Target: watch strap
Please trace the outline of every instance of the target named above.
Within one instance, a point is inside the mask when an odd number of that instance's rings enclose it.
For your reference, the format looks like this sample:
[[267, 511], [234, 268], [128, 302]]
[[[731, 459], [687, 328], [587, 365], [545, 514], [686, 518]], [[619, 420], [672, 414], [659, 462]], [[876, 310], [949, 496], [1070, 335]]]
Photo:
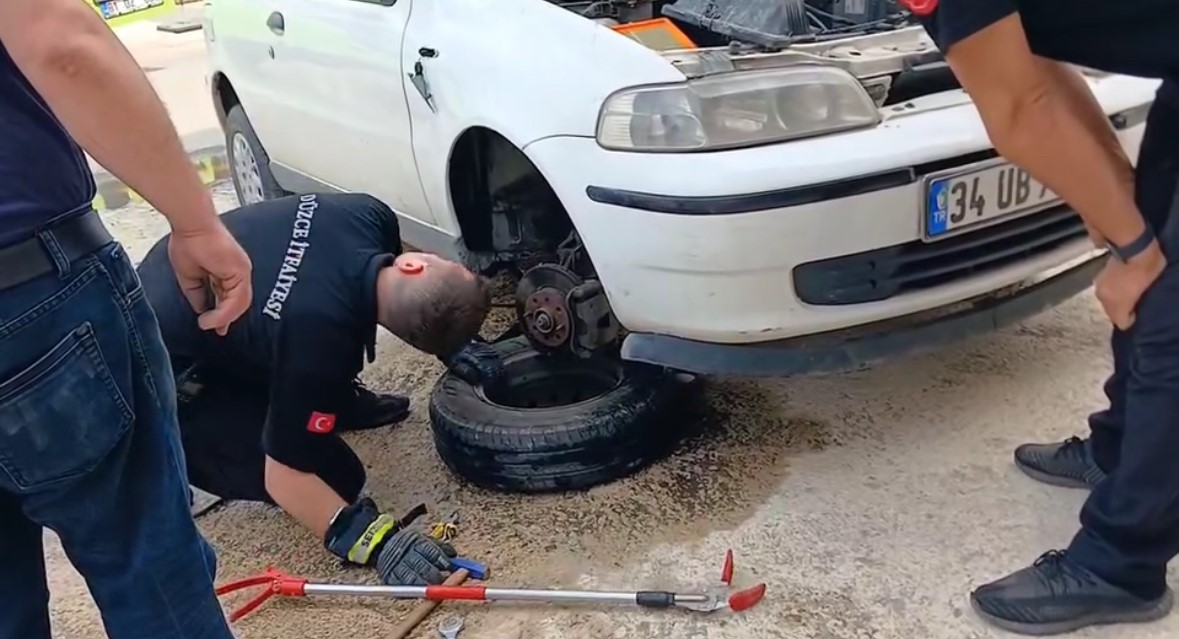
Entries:
[[1124, 263], [1130, 260], [1147, 249], [1155, 239], [1155, 235], [1153, 230], [1149, 224], [1146, 224], [1143, 232], [1140, 236], [1130, 243], [1124, 246], [1118, 246], [1112, 242], [1107, 241], [1107, 246], [1111, 253], [1120, 261]]

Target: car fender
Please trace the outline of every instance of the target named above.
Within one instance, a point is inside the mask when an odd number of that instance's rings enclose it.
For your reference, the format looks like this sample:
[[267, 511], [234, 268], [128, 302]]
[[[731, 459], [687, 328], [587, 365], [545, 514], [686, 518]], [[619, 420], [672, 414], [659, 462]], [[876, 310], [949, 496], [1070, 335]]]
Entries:
[[[488, 126], [521, 144], [554, 135], [594, 136], [601, 104], [610, 93], [627, 86], [684, 80], [684, 75], [659, 53], [606, 27], [542, 0], [415, 0], [402, 53], [407, 73], [420, 61], [440, 116], [461, 130], [474, 125]], [[422, 100], [410, 83], [406, 90], [412, 106]], [[424, 48], [437, 52], [434, 59], [419, 55]]]
[[[542, 0], [415, 0], [402, 51], [406, 93], [414, 129], [414, 149], [422, 183], [440, 227], [457, 230], [458, 226], [449, 195], [447, 169], [453, 149], [462, 133], [474, 127], [485, 127], [501, 135], [523, 150], [533, 141], [558, 136], [594, 137], [601, 105], [609, 94], [628, 86], [683, 81], [685, 76], [657, 52], [600, 24]], [[429, 104], [410, 79], [419, 63], [431, 99]]]

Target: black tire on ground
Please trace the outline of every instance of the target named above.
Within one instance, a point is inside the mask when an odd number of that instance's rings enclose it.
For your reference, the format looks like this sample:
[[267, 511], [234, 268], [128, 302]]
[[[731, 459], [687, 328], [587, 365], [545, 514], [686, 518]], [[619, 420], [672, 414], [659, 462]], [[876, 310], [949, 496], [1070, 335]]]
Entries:
[[225, 132], [227, 157], [231, 176], [239, 203], [246, 203], [237, 169], [234, 140], [237, 133], [245, 138], [256, 160], [261, 181], [263, 199], [268, 200], [280, 198], [292, 194], [281, 187], [270, 170], [269, 157], [257, 136], [242, 106], [238, 104], [230, 108], [226, 116]]
[[436, 449], [448, 469], [473, 484], [492, 490], [522, 493], [539, 493], [584, 489], [627, 476], [662, 458], [675, 446], [683, 430], [671, 414], [684, 385], [660, 368], [603, 357], [586, 360], [548, 357], [534, 350], [523, 336], [493, 344], [504, 359], [508, 379], [502, 390], [490, 398], [480, 389], [449, 373], [441, 378], [432, 392], [429, 411]]

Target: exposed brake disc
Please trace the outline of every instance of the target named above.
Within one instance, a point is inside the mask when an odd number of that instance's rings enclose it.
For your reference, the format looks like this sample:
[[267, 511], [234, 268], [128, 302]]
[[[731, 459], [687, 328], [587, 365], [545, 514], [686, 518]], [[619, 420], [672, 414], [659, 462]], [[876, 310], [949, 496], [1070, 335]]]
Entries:
[[525, 272], [521, 278], [515, 294], [517, 317], [527, 338], [539, 350], [558, 350], [568, 347], [575, 332], [575, 315], [569, 304], [569, 293], [582, 284], [583, 280], [572, 272], [556, 264], [541, 264]]

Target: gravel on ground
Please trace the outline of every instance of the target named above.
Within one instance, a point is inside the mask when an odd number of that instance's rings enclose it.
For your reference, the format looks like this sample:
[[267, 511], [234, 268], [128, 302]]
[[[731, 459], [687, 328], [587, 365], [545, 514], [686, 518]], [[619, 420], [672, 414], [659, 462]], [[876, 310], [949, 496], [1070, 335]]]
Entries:
[[[794, 639], [970, 639], [1008, 636], [987, 627], [971, 612], [967, 596], [972, 587], [1024, 566], [1046, 549], [1068, 545], [1085, 493], [1035, 484], [1011, 466], [1011, 450], [1026, 440], [1051, 440], [1084, 433], [1087, 413], [1102, 406], [1101, 383], [1108, 372], [1107, 323], [1089, 292], [1016, 327], [922, 356], [904, 358], [859, 373], [768, 381], [708, 379], [697, 419], [685, 420], [686, 440], [671, 458], [632, 478], [580, 494], [534, 497], [493, 494], [465, 486], [449, 474], [433, 451], [425, 408], [429, 391], [442, 369], [435, 361], [382, 334], [378, 361], [363, 374], [371, 388], [410, 394], [416, 410], [407, 421], [390, 429], [348, 436], [368, 466], [372, 496], [390, 512], [401, 512], [422, 501], [439, 514], [458, 509], [462, 518], [460, 549], [492, 566], [495, 585], [635, 589], [688, 588], [717, 577], [725, 548], [736, 550], [739, 581], [765, 580], [770, 585], [764, 604], [742, 616], [497, 604], [445, 604], [444, 609], [466, 617], [465, 639], [789, 638]], [[274, 508], [230, 503], [199, 519], [200, 527], [219, 551], [220, 580], [242, 577], [272, 566], [317, 580], [372, 583], [372, 573], [342, 568], [299, 526]], [[274, 601], [235, 626], [240, 639], [347, 639], [385, 636], [411, 604], [367, 599]], [[81, 580], [54, 542], [48, 558], [57, 636], [80, 639], [104, 637], [99, 618]], [[105, 214], [112, 230], [136, 260], [167, 230], [165, 220], [141, 203]], [[1154, 639], [1179, 636], [1178, 615], [1154, 624], [1085, 631], [1083, 637]], [[228, 183], [212, 187], [222, 211], [237, 204]], [[419, 639], [437, 636], [438, 612], [413, 635]]]

